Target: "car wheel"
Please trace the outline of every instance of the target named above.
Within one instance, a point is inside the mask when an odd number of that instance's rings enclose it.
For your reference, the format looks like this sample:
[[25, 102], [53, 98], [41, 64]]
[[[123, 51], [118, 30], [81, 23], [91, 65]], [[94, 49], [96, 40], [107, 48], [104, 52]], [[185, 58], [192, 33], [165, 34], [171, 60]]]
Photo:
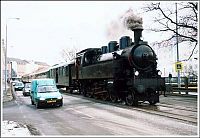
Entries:
[[38, 102], [35, 103], [37, 104], [35, 104], [37, 109], [41, 108], [40, 107]]
[[61, 106], [59, 107], [63, 106], [63, 102], [61, 102], [59, 106]]
[[31, 96], [31, 104], [34, 105], [34, 103]]
[[31, 104], [34, 105], [33, 99], [32, 101], [31, 99]]

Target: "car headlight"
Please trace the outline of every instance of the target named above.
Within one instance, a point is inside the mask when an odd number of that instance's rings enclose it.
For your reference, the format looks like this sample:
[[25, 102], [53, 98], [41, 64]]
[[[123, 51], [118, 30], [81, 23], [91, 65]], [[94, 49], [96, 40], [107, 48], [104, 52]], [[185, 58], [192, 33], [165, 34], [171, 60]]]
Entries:
[[45, 100], [45, 98], [40, 97], [39, 99], [41, 100]]
[[138, 76], [139, 74], [139, 72], [137, 71], [135, 71], [135, 76]]
[[58, 99], [62, 99], [64, 97], [60, 96], [58, 97], [56, 98]]

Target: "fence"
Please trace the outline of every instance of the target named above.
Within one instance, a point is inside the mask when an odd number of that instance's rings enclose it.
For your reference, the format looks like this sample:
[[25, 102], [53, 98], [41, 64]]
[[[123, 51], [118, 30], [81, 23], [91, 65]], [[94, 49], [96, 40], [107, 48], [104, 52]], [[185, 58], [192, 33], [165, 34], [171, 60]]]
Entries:
[[166, 77], [165, 79], [166, 87], [166, 91], [169, 92], [179, 92], [180, 95], [182, 93], [180, 92], [185, 92], [185, 94], [188, 94], [190, 92], [197, 92], [198, 86], [198, 77], [196, 76], [192, 76], [194, 77], [181, 77], [180, 80], [181, 87], [178, 87], [178, 78], [176, 77], [171, 77], [173, 78]]

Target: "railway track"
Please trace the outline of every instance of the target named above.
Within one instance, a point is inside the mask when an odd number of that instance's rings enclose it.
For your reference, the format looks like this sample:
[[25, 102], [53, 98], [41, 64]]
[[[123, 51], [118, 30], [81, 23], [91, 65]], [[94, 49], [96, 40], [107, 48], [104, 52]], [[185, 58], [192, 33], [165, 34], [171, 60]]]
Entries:
[[172, 105], [168, 104], [159, 103], [159, 106], [172, 108], [180, 110], [190, 111], [193, 112], [197, 112], [197, 108], [193, 108], [191, 109], [187, 107], [177, 106]]
[[135, 109], [137, 110], [149, 113], [158, 115], [163, 116], [170, 118], [176, 119], [182, 121], [190, 123], [197, 124], [197, 111], [188, 109], [173, 107], [167, 105], [157, 104], [159, 105], [151, 106], [140, 106], [139, 108], [135, 108], [134, 106], [134, 111]]
[[136, 107], [132, 106], [128, 106], [123, 103], [124, 102], [113, 103], [109, 101], [105, 101], [92, 98], [82, 96], [82, 95], [75, 94], [71, 94], [67, 92], [62, 90], [64, 93], [64, 94], [85, 99], [95, 102], [111, 105], [128, 109], [133, 110], [141, 111], [147, 113], [153, 114], [161, 116], [163, 116], [174, 119], [189, 123], [196, 124], [197, 126], [197, 108], [191, 108], [180, 106], [176, 106], [169, 104], [163, 103], [159, 103], [155, 105], [150, 105], [147, 103], [142, 103], [140, 104]]

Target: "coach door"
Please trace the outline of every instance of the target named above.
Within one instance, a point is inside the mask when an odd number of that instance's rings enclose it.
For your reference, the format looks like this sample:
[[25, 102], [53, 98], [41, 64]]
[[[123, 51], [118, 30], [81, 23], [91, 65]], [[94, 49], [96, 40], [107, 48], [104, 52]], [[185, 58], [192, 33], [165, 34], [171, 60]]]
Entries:
[[80, 65], [81, 57], [77, 57], [76, 60], [75, 64], [76, 76], [77, 81], [79, 78], [79, 73]]
[[56, 83], [58, 83], [58, 68], [56, 68]]

